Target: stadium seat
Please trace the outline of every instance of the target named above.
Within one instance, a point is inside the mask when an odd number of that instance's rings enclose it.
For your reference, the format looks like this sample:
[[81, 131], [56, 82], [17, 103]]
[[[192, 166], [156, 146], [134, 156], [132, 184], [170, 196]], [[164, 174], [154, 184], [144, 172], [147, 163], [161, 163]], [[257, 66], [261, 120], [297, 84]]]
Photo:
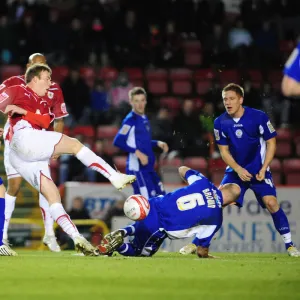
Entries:
[[205, 100], [200, 98], [194, 98], [192, 99], [195, 105], [195, 107], [197, 110], [201, 110], [203, 107], [205, 103]]
[[131, 82], [134, 80], [143, 80], [143, 73], [142, 69], [138, 68], [125, 68], [124, 71], [125, 72], [128, 74], [128, 77]]
[[172, 94], [182, 96], [187, 96], [191, 94], [192, 92], [192, 85], [190, 81], [185, 80], [181, 80], [179, 81], [173, 81], [172, 84]]
[[183, 165], [191, 168], [196, 170], [200, 172], [205, 176], [208, 176], [207, 166], [207, 162], [205, 158], [203, 157], [188, 157], [184, 159], [183, 164]]
[[93, 87], [95, 82], [96, 74], [94, 69], [90, 67], [84, 67], [80, 68], [80, 74], [81, 76], [84, 80], [87, 85], [91, 88]]
[[273, 181], [275, 185], [279, 185], [282, 184], [281, 176], [282, 172], [282, 168], [280, 160], [276, 158], [274, 158], [271, 163], [270, 166], [270, 167], [272, 174]]
[[296, 136], [294, 139], [295, 149], [296, 155], [300, 157], [300, 136]]
[[98, 74], [99, 79], [103, 80], [104, 81], [113, 81], [117, 79], [118, 75], [118, 70], [112, 67], [103, 67], [105, 68], [101, 68]]
[[219, 185], [221, 182], [224, 176], [225, 170], [227, 165], [226, 164], [221, 158], [217, 159], [210, 159], [208, 162], [208, 171], [210, 175], [212, 181], [215, 185]]
[[15, 76], [22, 75], [24, 71], [23, 70], [19, 65], [9, 65], [7, 66], [3, 66], [0, 68], [1, 80], [2, 82], [10, 77]]
[[221, 84], [221, 85], [225, 85], [229, 83], [239, 83], [240, 81], [240, 79], [239, 74], [237, 70], [223, 70], [218, 73]]
[[171, 69], [169, 75], [170, 80], [192, 80], [193, 74], [191, 70], [189, 69], [182, 68], [178, 68], [176, 69]]
[[284, 159], [283, 162], [283, 170], [285, 175], [286, 183], [286, 184], [291, 185], [300, 185], [300, 159], [296, 158], [294, 159]]
[[184, 54], [184, 62], [186, 66], [192, 67], [201, 66], [202, 64], [202, 54], [200, 53], [191, 53], [189, 52]]
[[95, 129], [91, 126], [76, 126], [73, 130], [73, 135], [83, 135], [84, 137], [93, 138], [94, 138], [95, 134]]
[[201, 44], [199, 40], [186, 40], [185, 42], [184, 40], [182, 47], [183, 45], [184, 52], [194, 53], [198, 53], [201, 52]]
[[126, 166], [127, 156], [115, 156], [113, 159], [115, 165], [118, 171], [122, 172], [123, 173], [127, 172], [126, 171]]
[[248, 70], [247, 73], [248, 76], [252, 82], [262, 82], [263, 79], [262, 74], [260, 71], [261, 70], [257, 70], [251, 69], [253, 70]]
[[212, 69], [197, 69], [194, 74], [194, 77], [196, 81], [201, 81], [210, 80], [214, 78], [215, 78], [215, 74]]
[[274, 82], [281, 82], [282, 78], [282, 71], [276, 70], [271, 70], [268, 74], [268, 79], [272, 84], [272, 86]]
[[172, 159], [165, 159], [161, 161], [160, 162], [160, 172], [162, 179], [163, 183], [178, 184], [182, 183], [182, 179], [180, 177], [178, 173], [178, 166], [179, 168], [182, 164], [182, 160], [179, 158], [174, 158]]
[[113, 125], [106, 125], [104, 126], [98, 126], [97, 129], [97, 135], [96, 135], [98, 139], [108, 138], [109, 139], [113, 139], [116, 135], [119, 129], [119, 128]]
[[118, 148], [113, 145], [113, 139], [108, 139], [104, 145], [104, 149], [105, 153], [106, 153], [111, 156], [112, 156], [116, 155], [119, 151], [119, 148]]
[[69, 70], [68, 67], [64, 66], [60, 66], [52, 68], [52, 74], [51, 76], [53, 81], [60, 84], [68, 75], [69, 74]]
[[171, 110], [169, 111], [175, 112], [173, 111], [177, 112], [180, 109], [181, 105], [178, 99], [179, 98], [173, 97], [161, 97], [159, 102], [160, 106], [165, 106], [169, 108]]
[[154, 70], [147, 70], [145, 74], [146, 79], [149, 80], [167, 80], [168, 76], [168, 72], [164, 69], [156, 69]]
[[132, 79], [134, 80], [130, 80], [130, 83], [135, 87], [143, 87], [144, 85], [144, 81], [139, 79]]
[[148, 92], [154, 95], [163, 95], [167, 93], [168, 91], [168, 85], [166, 80], [149, 80], [148, 83]]
[[275, 156], [278, 157], [282, 158], [291, 156], [292, 152], [292, 146], [291, 142], [286, 141], [282, 141], [278, 140], [276, 144], [276, 151]]
[[292, 133], [290, 129], [286, 128], [280, 128], [276, 130], [277, 134], [277, 135], [276, 139], [281, 141], [285, 141], [290, 142], [292, 139]]
[[211, 81], [207, 80], [203, 81], [197, 81], [196, 84], [196, 90], [197, 94], [202, 95], [206, 94], [209, 91], [211, 87]]

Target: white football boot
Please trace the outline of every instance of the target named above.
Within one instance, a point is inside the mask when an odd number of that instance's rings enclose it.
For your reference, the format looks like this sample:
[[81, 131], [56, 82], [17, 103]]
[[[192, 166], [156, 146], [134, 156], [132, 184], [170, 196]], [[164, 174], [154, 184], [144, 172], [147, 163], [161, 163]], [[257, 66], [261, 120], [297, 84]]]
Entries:
[[4, 244], [0, 246], [0, 256], [17, 256], [18, 254], [8, 246]]
[[183, 247], [179, 250], [179, 253], [184, 255], [195, 254], [197, 249], [196, 245], [191, 243], [192, 244], [189, 244]]
[[50, 251], [55, 252], [60, 252], [61, 250], [59, 245], [58, 244], [55, 236], [47, 235], [45, 235], [43, 239], [43, 241], [44, 245], [48, 247]]
[[287, 250], [289, 256], [294, 257], [300, 257], [300, 251], [294, 246], [290, 246]]
[[74, 238], [75, 249], [79, 252], [83, 253], [86, 256], [99, 256], [99, 250], [95, 247], [94, 247], [81, 235], [78, 236]]
[[114, 175], [109, 179], [112, 184], [116, 189], [121, 190], [127, 186], [128, 184], [132, 183], [136, 180], [136, 176], [134, 175], [129, 175], [121, 173], [116, 173], [116, 175]]

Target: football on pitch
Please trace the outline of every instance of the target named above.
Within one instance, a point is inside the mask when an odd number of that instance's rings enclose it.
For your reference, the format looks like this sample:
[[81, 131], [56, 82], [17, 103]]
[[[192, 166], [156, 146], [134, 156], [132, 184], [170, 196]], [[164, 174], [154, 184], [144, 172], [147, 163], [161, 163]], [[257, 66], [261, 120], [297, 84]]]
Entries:
[[150, 204], [148, 200], [144, 197], [141, 195], [133, 195], [129, 197], [125, 200], [124, 207], [124, 212], [126, 216], [130, 219], [134, 221], [139, 221], [145, 219], [149, 213], [150, 209]]

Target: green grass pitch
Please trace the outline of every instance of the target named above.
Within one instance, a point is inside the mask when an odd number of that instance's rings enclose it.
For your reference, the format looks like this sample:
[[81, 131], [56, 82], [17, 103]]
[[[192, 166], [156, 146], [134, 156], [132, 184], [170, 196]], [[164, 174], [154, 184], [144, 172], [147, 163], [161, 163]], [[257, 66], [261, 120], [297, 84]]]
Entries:
[[125, 258], [120, 256], [110, 257], [86, 257], [74, 256], [74, 252], [53, 253], [49, 252], [27, 251], [18, 251], [19, 257], [0, 257], [0, 299], [7, 300], [11, 299], [26, 300], [43, 300], [47, 299], [56, 300], [63, 299], [82, 300], [95, 299], [93, 300], [119, 299], [134, 300], [138, 299], [151, 300], [167, 299], [196, 300], [200, 299], [257, 300], [264, 299], [281, 300], [300, 299], [300, 258], [292, 258], [282, 254], [231, 254], [226, 253], [218, 254], [220, 259], [199, 259], [193, 255], [185, 256], [175, 253], [159, 253], [151, 258]]

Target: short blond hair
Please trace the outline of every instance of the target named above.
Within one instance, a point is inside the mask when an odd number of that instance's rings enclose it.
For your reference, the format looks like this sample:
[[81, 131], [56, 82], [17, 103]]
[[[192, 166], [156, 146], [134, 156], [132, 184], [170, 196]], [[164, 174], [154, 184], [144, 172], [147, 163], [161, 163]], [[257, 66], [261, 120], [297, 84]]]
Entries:
[[37, 76], [39, 79], [40, 77], [41, 72], [46, 71], [50, 73], [50, 75], [52, 74], [52, 70], [51, 69], [48, 65], [44, 64], [35, 64], [31, 66], [26, 70], [25, 76], [25, 80], [26, 84], [27, 84], [32, 81], [33, 78]]
[[222, 94], [227, 91], [233, 91], [237, 93], [235, 94], [241, 95], [239, 96], [244, 97], [244, 89], [239, 85], [234, 83], [230, 83], [224, 87], [222, 91]]
[[132, 100], [134, 96], [139, 95], [145, 95], [146, 98], [147, 96], [147, 94], [144, 88], [140, 87], [135, 87], [131, 89], [128, 94], [130, 100]]

